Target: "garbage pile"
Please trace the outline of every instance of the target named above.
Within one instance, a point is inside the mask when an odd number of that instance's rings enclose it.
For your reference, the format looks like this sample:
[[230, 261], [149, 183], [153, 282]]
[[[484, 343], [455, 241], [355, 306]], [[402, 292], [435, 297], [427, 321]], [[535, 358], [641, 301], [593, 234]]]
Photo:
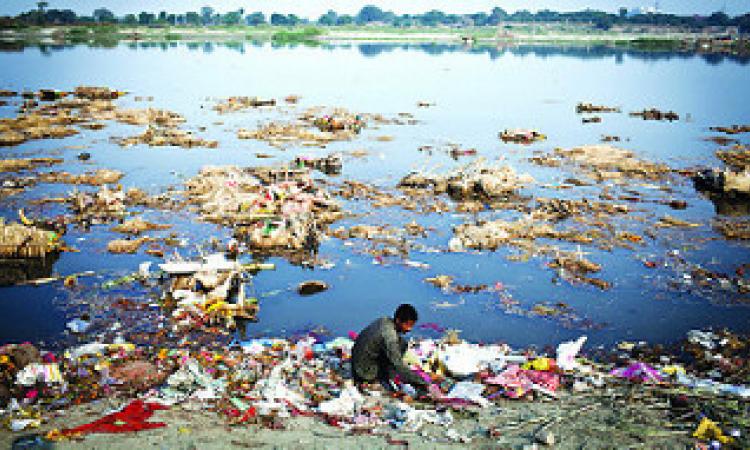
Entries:
[[91, 224], [106, 223], [124, 216], [126, 208], [125, 202], [126, 194], [120, 189], [111, 189], [105, 185], [95, 192], [81, 191], [73, 191], [66, 200], [70, 208], [75, 215], [77, 221], [81, 222], [85, 221]]
[[350, 116], [352, 115], [345, 115], [338, 117], [327, 115], [314, 118], [312, 122], [315, 127], [324, 132], [332, 132], [348, 130], [358, 134], [366, 125], [363, 119], [358, 115]]
[[64, 246], [59, 232], [46, 230], [31, 226], [18, 223], [7, 223], [3, 220], [0, 220], [0, 258], [7, 259], [45, 258], [62, 250]]
[[620, 108], [616, 107], [612, 107], [601, 105], [597, 105], [590, 103], [583, 102], [579, 102], [576, 106], [576, 111], [578, 114], [585, 113], [599, 113], [620, 112]]
[[400, 180], [398, 187], [419, 190], [430, 190], [434, 196], [446, 193], [455, 200], [488, 199], [506, 199], [516, 196], [519, 189], [535, 182], [529, 174], [517, 174], [511, 166], [494, 166], [486, 164], [482, 158], [459, 168], [450, 173], [441, 175], [428, 173], [412, 172]]
[[[257, 299], [246, 296], [245, 284], [251, 280], [246, 274], [247, 269], [235, 260], [227, 259], [223, 252], [204, 256], [200, 261], [172, 260], [158, 265], [168, 278], [169, 286], [162, 298], [162, 305], [169, 309], [174, 322], [172, 327], [175, 332], [182, 332], [222, 321], [228, 328], [234, 328], [238, 319], [255, 321], [258, 308]], [[257, 270], [257, 265], [251, 268]]]
[[235, 234], [248, 244], [250, 250], [267, 251], [301, 251], [313, 235], [317, 235], [320, 227], [338, 220], [342, 214], [339, 206], [327, 191], [315, 184], [307, 171], [300, 171], [283, 168], [242, 168], [234, 166], [204, 167], [197, 176], [187, 181], [184, 195], [190, 204], [196, 205], [202, 220], [235, 227]]
[[498, 136], [502, 141], [508, 143], [508, 142], [524, 144], [530, 144], [539, 141], [546, 140], [546, 136], [537, 130], [525, 129], [507, 129], [498, 134]]
[[631, 112], [629, 115], [632, 117], [640, 117], [644, 120], [653, 120], [664, 121], [662, 120], [674, 121], [679, 120], [679, 115], [672, 111], [662, 111], [655, 108], [645, 109], [641, 111]]
[[[0, 404], [7, 406], [3, 415], [8, 428], [17, 433], [38, 428], [46, 440], [85, 439], [89, 433], [131, 433], [174, 425], [149, 421], [154, 410], [167, 409], [219, 416], [230, 426], [284, 431], [302, 416], [355, 435], [383, 436], [388, 443], [407, 442], [391, 438], [391, 432], [429, 442], [488, 444], [516, 431], [524, 439], [552, 445], [559, 439], [576, 440], [576, 433], [566, 433], [564, 429], [576, 423], [581, 412], [591, 410], [594, 415], [605, 414], [608, 430], [628, 425], [629, 409], [637, 409], [636, 423], [662, 427], [669, 421], [668, 442], [683, 444], [717, 441], [740, 449], [748, 444], [747, 407], [750, 391], [746, 383], [748, 339], [722, 332], [692, 330], [677, 352], [669, 353], [663, 347], [621, 342], [614, 351], [595, 354], [593, 359], [580, 355], [587, 337], [564, 342], [548, 352], [515, 351], [505, 344], [479, 345], [461, 340], [455, 331], [446, 331], [442, 338], [412, 341], [403, 361], [431, 385], [428, 393], [420, 393], [410, 386], [394, 382], [387, 391], [371, 384], [359, 389], [351, 385], [351, 338], [327, 338], [311, 335], [293, 339], [263, 338], [235, 342], [228, 347], [138, 347], [124, 340], [113, 343], [93, 342], [75, 345], [60, 353], [40, 351], [29, 343], [0, 347]], [[105, 396], [125, 406], [98, 419], [82, 416], [72, 424], [69, 417], [52, 423], [47, 411], [71, 409]], [[509, 419], [522, 410], [528, 416], [519, 423]], [[528, 420], [543, 410], [540, 420]]]
[[616, 180], [624, 178], [635, 178], [653, 180], [664, 179], [671, 171], [668, 167], [662, 164], [658, 164], [637, 158], [634, 152], [605, 144], [574, 147], [569, 149], [557, 148], [550, 154], [531, 158], [532, 162], [543, 166], [558, 167], [566, 163], [574, 165], [589, 177], [598, 181], [607, 180]]

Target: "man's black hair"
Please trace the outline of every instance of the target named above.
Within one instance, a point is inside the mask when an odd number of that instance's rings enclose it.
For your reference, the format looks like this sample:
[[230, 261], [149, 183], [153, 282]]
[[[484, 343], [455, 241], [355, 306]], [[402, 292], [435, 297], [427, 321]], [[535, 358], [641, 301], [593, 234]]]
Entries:
[[411, 321], [418, 322], [418, 314], [415, 308], [410, 304], [401, 304], [396, 310], [394, 314], [394, 319], [402, 323]]

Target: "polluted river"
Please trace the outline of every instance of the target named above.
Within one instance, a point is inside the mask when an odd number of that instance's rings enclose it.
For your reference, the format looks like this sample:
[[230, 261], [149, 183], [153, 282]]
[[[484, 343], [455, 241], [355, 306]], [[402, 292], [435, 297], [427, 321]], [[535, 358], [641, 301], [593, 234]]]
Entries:
[[[410, 337], [432, 343], [445, 335], [475, 343], [500, 343], [541, 353], [584, 336], [589, 354], [648, 345], [672, 345], [691, 335], [693, 344], [717, 338], [711, 330], [732, 336], [750, 333], [750, 196], [750, 121], [745, 96], [750, 77], [745, 60], [664, 52], [551, 47], [471, 48], [447, 45], [354, 44], [302, 46], [172, 42], [165, 44], [120, 44], [110, 49], [81, 46], [35, 47], [0, 54], [0, 171], [0, 211], [3, 221], [0, 344], [28, 343], [56, 353], [92, 342], [162, 348], [222, 347], [230, 343], [314, 337], [318, 344], [353, 335], [377, 317], [388, 315], [401, 303], [413, 303], [421, 317]], [[486, 423], [483, 437], [498, 438]], [[465, 442], [466, 432], [444, 442]], [[159, 365], [162, 381], [171, 371]]]

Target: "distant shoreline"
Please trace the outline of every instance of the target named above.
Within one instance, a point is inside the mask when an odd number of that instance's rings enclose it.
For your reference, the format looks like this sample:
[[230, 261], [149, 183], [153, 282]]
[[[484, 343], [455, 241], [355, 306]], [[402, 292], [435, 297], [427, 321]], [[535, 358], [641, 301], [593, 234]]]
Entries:
[[750, 37], [742, 36], [731, 37], [718, 33], [698, 33], [676, 32], [666, 29], [647, 32], [596, 31], [581, 27], [561, 31], [538, 26], [508, 30], [491, 27], [454, 28], [436, 27], [397, 28], [389, 27], [313, 27], [309, 26], [285, 27], [263, 26], [254, 27], [238, 26], [195, 27], [183, 26], [157, 27], [108, 25], [104, 26], [47, 26], [0, 29], [0, 43], [22, 45], [110, 44], [136, 42], [268, 41], [284, 43], [311, 43], [382, 42], [396, 43], [422, 42], [451, 43], [469, 45], [536, 44], [563, 45], [606, 45], [643, 50], [693, 50], [710, 53], [750, 54]]

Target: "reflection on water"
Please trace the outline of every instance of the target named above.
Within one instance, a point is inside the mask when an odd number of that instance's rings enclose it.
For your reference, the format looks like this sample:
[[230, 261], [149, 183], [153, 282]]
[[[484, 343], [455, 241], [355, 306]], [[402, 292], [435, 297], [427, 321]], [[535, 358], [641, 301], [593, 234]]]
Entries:
[[42, 278], [50, 277], [54, 266], [59, 258], [59, 254], [51, 254], [44, 258], [20, 259], [0, 259], [0, 286], [7, 286], [15, 284], [20, 284], [26, 281]]
[[[380, 43], [332, 44], [315, 41], [307, 41], [295, 43], [287, 43], [256, 41], [209, 41], [201, 42], [191, 41], [129, 42], [113, 41], [94, 41], [83, 44], [90, 48], [114, 48], [121, 45], [133, 50], [142, 49], [156, 49], [167, 50], [183, 46], [191, 50], [210, 54], [217, 48], [224, 48], [243, 54], [250, 48], [260, 48], [266, 46], [277, 48], [318, 47], [333, 51], [339, 49], [356, 48], [361, 55], [368, 57], [374, 57], [397, 50], [417, 51], [436, 56], [452, 53], [462, 53], [486, 55], [493, 61], [507, 54], [518, 56], [554, 57], [561, 56], [589, 59], [613, 58], [619, 65], [626, 57], [646, 61], [667, 61], [675, 59], [684, 60], [698, 58], [713, 66], [728, 61], [736, 62], [743, 65], [750, 63], [750, 54], [701, 53], [693, 51], [640, 50], [631, 48], [620, 48], [603, 44], [562, 46], [517, 44], [481, 45], [468, 46], [459, 44], [441, 43]], [[34, 46], [44, 53], [68, 50], [78, 47], [80, 43], [41, 44]], [[20, 42], [1, 42], [0, 51], [16, 52], [23, 51], [27, 46]]]
[[737, 217], [750, 215], [750, 196], [740, 194], [706, 193], [707, 198], [714, 204], [716, 215], [733, 216]]

